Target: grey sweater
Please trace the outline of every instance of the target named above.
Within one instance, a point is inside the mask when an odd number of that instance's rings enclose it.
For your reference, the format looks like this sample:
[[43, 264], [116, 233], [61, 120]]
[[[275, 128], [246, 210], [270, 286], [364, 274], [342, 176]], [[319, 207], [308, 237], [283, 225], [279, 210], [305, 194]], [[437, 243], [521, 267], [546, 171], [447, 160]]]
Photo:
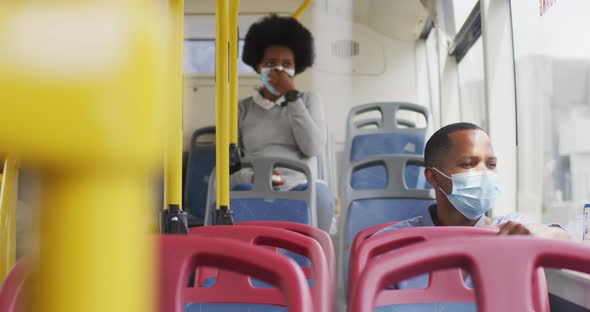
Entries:
[[[298, 101], [288, 103], [286, 107], [274, 106], [267, 110], [259, 106], [252, 97], [245, 98], [239, 102], [238, 114], [239, 132], [239, 145], [246, 157], [263, 157], [273, 156], [304, 160], [320, 154], [325, 144], [325, 119], [322, 105], [317, 95], [306, 91]], [[243, 170], [232, 175], [232, 185], [251, 182], [252, 174], [251, 170]], [[298, 178], [293, 172], [280, 170], [283, 177], [289, 183], [284, 187], [290, 187], [297, 183]]]

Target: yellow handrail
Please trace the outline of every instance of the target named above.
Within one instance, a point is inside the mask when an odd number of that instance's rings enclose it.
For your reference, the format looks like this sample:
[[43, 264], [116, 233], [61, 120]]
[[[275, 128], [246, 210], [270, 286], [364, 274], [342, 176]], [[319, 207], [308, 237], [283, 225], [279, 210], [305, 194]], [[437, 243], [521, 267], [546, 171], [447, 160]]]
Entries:
[[168, 118], [167, 127], [168, 136], [165, 163], [165, 177], [166, 175], [165, 190], [166, 197], [165, 209], [170, 205], [177, 205], [182, 208], [182, 178], [183, 108], [182, 87], [183, 43], [183, 34], [184, 0], [169, 0], [168, 10], [168, 62], [169, 76], [168, 80], [169, 86]]
[[293, 13], [292, 17], [296, 19], [299, 19], [302, 15], [309, 7], [313, 2], [313, 0], [304, 0], [304, 1], [297, 10]]
[[0, 281], [3, 280], [14, 264], [16, 259], [16, 219], [18, 179], [18, 169], [15, 159], [8, 157], [3, 164], [3, 172], [0, 176], [0, 253]]
[[223, 207], [229, 208], [229, 116], [229, 101], [228, 97], [229, 93], [228, 74], [228, 9], [227, 0], [217, 0], [216, 5], [216, 107], [216, 164], [217, 198], [216, 202], [218, 211]]
[[229, 28], [229, 50], [230, 88], [229, 98], [230, 114], [230, 144], [235, 144], [237, 147], [238, 139], [238, 56], [239, 42], [238, 44], [239, 36], [239, 28], [238, 24], [239, 18], [240, 0], [231, 0], [230, 5]]
[[[20, 160], [37, 168], [42, 176], [42, 192], [40, 200], [39, 249], [34, 260], [28, 299], [29, 311], [104, 312], [153, 311], [155, 294], [154, 250], [147, 223], [141, 222], [154, 210], [154, 203], [145, 182], [162, 168], [164, 109], [162, 101], [165, 97], [162, 76], [166, 74], [163, 48], [165, 23], [154, 1], [123, 0], [98, 2], [88, 1], [69, 1], [67, 7], [60, 1], [38, 1], [21, 8], [13, 7], [3, 1], [0, 5], [0, 84], [4, 88], [0, 95], [0, 150], [18, 155]], [[21, 39], [53, 37], [57, 32], [59, 38], [53, 45], [39, 49], [34, 40]]]

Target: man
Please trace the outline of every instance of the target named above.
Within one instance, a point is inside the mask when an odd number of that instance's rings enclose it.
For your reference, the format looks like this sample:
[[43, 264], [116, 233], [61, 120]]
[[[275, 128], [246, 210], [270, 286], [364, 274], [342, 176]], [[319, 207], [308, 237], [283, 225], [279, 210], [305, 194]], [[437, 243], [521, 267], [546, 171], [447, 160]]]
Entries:
[[[435, 190], [436, 204], [426, 208], [423, 215], [410, 219], [380, 230], [376, 235], [402, 228], [420, 226], [485, 226], [497, 228], [499, 235], [532, 235], [540, 237], [568, 239], [568, 234], [558, 225], [553, 224], [547, 225], [533, 223], [529, 221], [522, 215], [515, 213], [503, 216], [488, 217], [484, 214], [494, 207], [497, 198], [501, 192], [497, 171], [497, 160], [489, 136], [479, 127], [470, 123], [455, 123], [444, 127], [435, 132], [428, 141], [425, 148], [425, 177]], [[425, 288], [428, 284], [428, 275], [423, 275], [402, 282], [396, 287], [401, 288]], [[472, 287], [471, 279], [467, 278], [465, 282], [468, 286]]]

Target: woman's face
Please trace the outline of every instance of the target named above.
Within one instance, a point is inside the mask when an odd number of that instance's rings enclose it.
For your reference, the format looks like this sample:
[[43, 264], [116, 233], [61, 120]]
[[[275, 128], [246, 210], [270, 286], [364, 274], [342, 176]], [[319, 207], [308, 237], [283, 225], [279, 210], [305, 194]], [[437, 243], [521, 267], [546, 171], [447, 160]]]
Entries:
[[263, 57], [258, 67], [259, 72], [261, 68], [273, 68], [281, 65], [284, 69], [295, 69], [295, 64], [294, 55], [293, 51], [289, 48], [284, 46], [271, 46], [266, 49]]

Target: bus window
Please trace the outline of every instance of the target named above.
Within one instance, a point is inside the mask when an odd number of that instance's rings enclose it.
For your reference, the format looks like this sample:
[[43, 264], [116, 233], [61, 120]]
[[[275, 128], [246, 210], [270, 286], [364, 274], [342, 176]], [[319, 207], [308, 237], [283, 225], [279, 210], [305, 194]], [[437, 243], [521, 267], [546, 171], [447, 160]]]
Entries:
[[[185, 75], [215, 75], [215, 48], [216, 44], [214, 39], [185, 39], [184, 44], [184, 64], [183, 69]], [[241, 38], [239, 41], [239, 53], [238, 72], [242, 74], [254, 74], [255, 72], [247, 65], [242, 60], [242, 53], [244, 42]]]
[[541, 16], [538, 1], [511, 1], [517, 97], [518, 127], [518, 205], [520, 212], [526, 213], [540, 221], [558, 222], [567, 227], [573, 237], [581, 239], [583, 205], [590, 202], [590, 144], [585, 134], [590, 124], [590, 42], [586, 38], [586, 14], [590, 9], [590, 2], [583, 0], [557, 2]]
[[[185, 14], [184, 23], [184, 52], [183, 73], [185, 77], [196, 76], [206, 76], [211, 77], [215, 75], [215, 56], [216, 52], [215, 33], [215, 15], [207, 14]], [[256, 74], [251, 68], [242, 62], [242, 51], [244, 43], [244, 37], [251, 24], [265, 15], [249, 14], [239, 16], [239, 53], [238, 70], [240, 74]]]
[[480, 5], [478, 0], [452, 0], [453, 16], [453, 20], [455, 27], [455, 33], [458, 33], [461, 28], [476, 5]]
[[481, 36], [468, 51], [458, 65], [458, 73], [460, 101], [460, 108], [461, 120], [467, 122], [471, 122], [487, 130], [484, 79], [483, 48]]

